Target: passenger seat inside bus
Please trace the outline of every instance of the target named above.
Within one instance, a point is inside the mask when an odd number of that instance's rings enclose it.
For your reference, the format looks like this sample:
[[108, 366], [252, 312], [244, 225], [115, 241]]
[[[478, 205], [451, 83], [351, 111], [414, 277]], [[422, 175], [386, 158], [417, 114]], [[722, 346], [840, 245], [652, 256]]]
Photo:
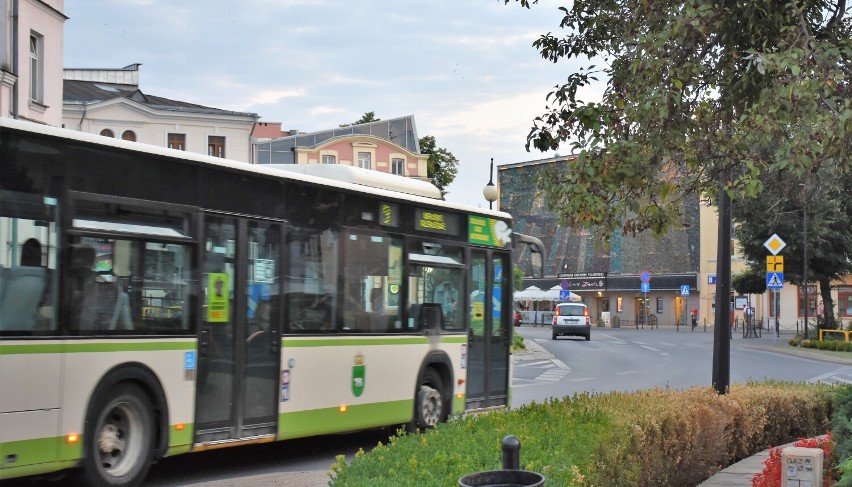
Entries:
[[46, 284], [46, 271], [43, 267], [27, 266], [21, 266], [2, 269], [0, 276], [2, 283], [0, 290], [0, 331], [32, 331], [35, 325], [38, 309]]

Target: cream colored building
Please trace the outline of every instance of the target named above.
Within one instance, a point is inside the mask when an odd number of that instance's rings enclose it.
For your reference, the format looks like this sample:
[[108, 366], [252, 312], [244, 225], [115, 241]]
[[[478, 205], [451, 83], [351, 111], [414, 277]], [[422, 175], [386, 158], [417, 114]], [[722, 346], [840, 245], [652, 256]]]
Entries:
[[140, 88], [140, 64], [133, 64], [123, 68], [111, 69], [64, 69], [63, 125], [69, 129], [225, 158], [242, 162], [252, 162], [251, 132], [259, 117], [256, 113], [234, 112], [170, 99], [144, 93]]
[[67, 18], [64, 14], [64, 0], [0, 0], [0, 117], [15, 118], [59, 127], [62, 122], [62, 75], [64, 40], [64, 24]]

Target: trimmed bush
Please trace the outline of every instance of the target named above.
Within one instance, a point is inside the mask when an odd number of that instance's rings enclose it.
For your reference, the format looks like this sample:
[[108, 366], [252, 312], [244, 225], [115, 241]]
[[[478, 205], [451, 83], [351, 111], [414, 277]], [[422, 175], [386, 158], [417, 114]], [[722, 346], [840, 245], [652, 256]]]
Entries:
[[365, 454], [361, 451], [350, 465], [342, 457], [334, 467], [333, 486], [391, 485], [434, 486], [455, 485], [460, 477], [469, 473], [501, 468], [500, 440], [511, 433], [521, 440], [521, 468], [540, 473], [546, 477], [548, 485], [628, 487], [696, 485], [722, 468], [758, 451], [802, 437], [824, 434], [829, 426], [833, 386], [821, 384], [794, 384], [770, 382], [733, 385], [728, 395], [718, 395], [713, 388], [693, 388], [682, 391], [658, 389], [629, 393], [585, 394], [509, 410], [457, 418], [421, 435], [401, 435]]

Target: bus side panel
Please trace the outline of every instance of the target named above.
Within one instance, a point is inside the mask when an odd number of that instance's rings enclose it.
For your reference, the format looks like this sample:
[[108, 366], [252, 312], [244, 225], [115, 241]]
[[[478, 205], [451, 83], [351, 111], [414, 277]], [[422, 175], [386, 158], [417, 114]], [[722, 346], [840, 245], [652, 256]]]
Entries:
[[29, 474], [32, 469], [38, 472], [59, 469], [51, 464], [57, 460], [63, 439], [59, 437], [60, 389], [60, 353], [43, 353], [57, 350], [62, 345], [39, 342], [6, 342], [0, 344], [0, 386], [3, 392], [0, 396], [0, 478]]
[[[195, 393], [195, 341], [191, 339], [179, 341], [173, 339], [158, 341], [147, 340], [143, 341], [125, 339], [121, 340], [70, 342], [65, 357], [63, 412], [60, 428], [61, 434], [82, 433], [88, 406], [92, 398], [93, 391], [110, 370], [133, 363], [142, 364], [153, 373], [162, 388], [165, 397], [170, 430], [169, 453], [188, 451], [191, 446]], [[178, 430], [177, 424], [185, 425]]]
[[[416, 384], [423, 361], [429, 351], [444, 350], [452, 358], [455, 377], [463, 377], [460, 362], [463, 337], [452, 337], [451, 340], [460, 343], [431, 343], [427, 337], [398, 336], [384, 337], [311, 337], [307, 338], [285, 337], [282, 348], [282, 375], [279, 432], [279, 439], [303, 437], [403, 423], [412, 420]], [[461, 386], [454, 379], [453, 384], [444, 385], [456, 396]]]

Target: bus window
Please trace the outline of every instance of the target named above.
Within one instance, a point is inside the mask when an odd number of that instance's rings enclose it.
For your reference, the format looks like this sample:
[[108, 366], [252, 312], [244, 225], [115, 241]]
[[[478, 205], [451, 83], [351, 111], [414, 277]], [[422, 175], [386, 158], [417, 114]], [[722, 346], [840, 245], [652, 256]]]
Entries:
[[344, 296], [343, 331], [383, 333], [401, 331], [402, 326], [399, 294], [402, 276], [402, 243], [382, 233], [367, 233], [349, 231], [345, 232], [344, 266], [345, 270], [343, 292]]
[[288, 332], [295, 333], [328, 333], [336, 330], [337, 278], [337, 261], [339, 235], [337, 231], [329, 228], [324, 229], [305, 227], [291, 228], [287, 236], [287, 267], [284, 287], [286, 306], [286, 316], [285, 325]]
[[56, 284], [58, 277], [56, 271], [56, 200], [52, 198], [9, 191], [0, 191], [0, 240], [6, 244], [0, 254], [0, 332], [20, 335], [53, 333], [57, 330], [56, 309]]
[[408, 316], [408, 326], [414, 328], [418, 326], [416, 322], [419, 306], [426, 303], [437, 303], [442, 311], [442, 329], [455, 331], [464, 330], [463, 299], [464, 278], [462, 252], [460, 248], [423, 243], [415, 245], [409, 255], [411, 269], [408, 275], [409, 282], [408, 286], [410, 310]]
[[191, 269], [188, 246], [180, 244], [92, 237], [77, 237], [73, 240], [68, 271], [70, 301], [72, 310], [70, 324], [72, 330], [84, 333], [133, 334], [171, 334], [188, 332], [191, 322], [190, 293]]

